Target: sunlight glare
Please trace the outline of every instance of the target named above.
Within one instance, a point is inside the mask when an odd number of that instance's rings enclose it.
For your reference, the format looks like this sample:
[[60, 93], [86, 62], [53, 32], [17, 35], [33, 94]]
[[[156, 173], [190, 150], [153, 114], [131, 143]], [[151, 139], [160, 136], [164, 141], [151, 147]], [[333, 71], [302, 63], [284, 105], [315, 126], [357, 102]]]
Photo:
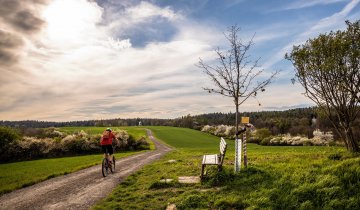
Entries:
[[56, 0], [52, 2], [44, 12], [44, 17], [47, 22], [47, 29], [46, 31], [49, 38], [54, 41], [63, 42], [81, 42], [86, 37], [90, 35], [96, 35], [96, 24], [101, 20], [102, 10], [95, 2], [89, 2], [85, 0]]

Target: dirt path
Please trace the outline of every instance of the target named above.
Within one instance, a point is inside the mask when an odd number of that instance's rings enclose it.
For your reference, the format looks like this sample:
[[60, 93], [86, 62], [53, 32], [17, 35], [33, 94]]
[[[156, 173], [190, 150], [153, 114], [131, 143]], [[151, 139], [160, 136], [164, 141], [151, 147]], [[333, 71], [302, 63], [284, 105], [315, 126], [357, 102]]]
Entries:
[[140, 169], [145, 165], [150, 163], [159, 158], [171, 150], [168, 146], [162, 144], [153, 137], [150, 130], [147, 130], [148, 135], [154, 143], [157, 149], [155, 150], [138, 154], [121, 159], [116, 162], [116, 172], [103, 179], [101, 172], [101, 165], [94, 166], [74, 173], [54, 178], [4, 195], [0, 197], [0, 210], [17, 209], [88, 209], [98, 201], [108, 195], [113, 189], [115, 187], [127, 177]]

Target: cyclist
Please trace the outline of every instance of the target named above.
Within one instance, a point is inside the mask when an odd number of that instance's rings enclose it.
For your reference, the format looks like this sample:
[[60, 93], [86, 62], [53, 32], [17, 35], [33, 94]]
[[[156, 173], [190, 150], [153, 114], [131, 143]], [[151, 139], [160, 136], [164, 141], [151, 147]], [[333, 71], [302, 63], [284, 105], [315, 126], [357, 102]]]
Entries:
[[[112, 164], [112, 160], [113, 150], [112, 143], [113, 139], [116, 139], [115, 135], [112, 133], [112, 129], [110, 128], [107, 128], [103, 133], [100, 142], [102, 149], [102, 150], [104, 154], [104, 158], [107, 157], [109, 161], [110, 164]], [[110, 155], [107, 155], [108, 154]]]

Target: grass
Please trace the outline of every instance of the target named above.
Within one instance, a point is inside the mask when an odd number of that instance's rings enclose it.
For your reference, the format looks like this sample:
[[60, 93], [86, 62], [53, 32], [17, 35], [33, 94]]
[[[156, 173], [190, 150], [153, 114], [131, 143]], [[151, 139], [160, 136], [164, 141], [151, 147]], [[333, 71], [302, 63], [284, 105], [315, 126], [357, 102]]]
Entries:
[[[70, 173], [101, 163], [102, 158], [102, 154], [95, 155], [90, 155], [71, 157], [36, 160], [2, 164], [0, 164], [0, 195], [11, 191], [43, 181], [50, 178]], [[103, 127], [64, 127], [59, 130], [68, 134], [83, 130], [90, 134], [101, 134], [105, 128]], [[153, 143], [147, 138], [145, 129], [138, 127], [121, 127], [119, 128], [125, 130], [135, 139], [139, 139], [144, 136], [150, 142], [150, 149], [154, 147]], [[117, 159], [125, 157], [140, 152], [123, 152], [115, 154]]]
[[[219, 138], [210, 136], [194, 130], [168, 127], [149, 127], [159, 139], [176, 148], [176, 150], [151, 165], [145, 166], [142, 170], [131, 176], [122, 183], [105, 199], [97, 204], [93, 209], [165, 209], [168, 203], [175, 203], [178, 209], [327, 209], [360, 209], [360, 156], [348, 154], [342, 147], [262, 146], [248, 143], [248, 154], [249, 166], [237, 174], [233, 174], [234, 143], [228, 139], [229, 146], [225, 160], [224, 170], [218, 174], [214, 167], [209, 167], [209, 175], [202, 183], [189, 185], [181, 184], [176, 181], [179, 176], [199, 176], [201, 168], [201, 159], [203, 154], [210, 154], [218, 151]], [[169, 183], [163, 183], [159, 181], [165, 178], [175, 180]], [[171, 159], [176, 160], [175, 164], [167, 161]]]
[[[209, 134], [204, 133], [191, 129], [171, 127], [159, 126], [150, 126], [149, 129], [153, 131], [154, 136], [161, 140], [163, 140], [165, 143], [178, 149], [197, 151], [210, 151], [214, 152], [217, 150], [217, 146], [219, 146], [219, 138]], [[229, 142], [231, 144], [233, 143]]]

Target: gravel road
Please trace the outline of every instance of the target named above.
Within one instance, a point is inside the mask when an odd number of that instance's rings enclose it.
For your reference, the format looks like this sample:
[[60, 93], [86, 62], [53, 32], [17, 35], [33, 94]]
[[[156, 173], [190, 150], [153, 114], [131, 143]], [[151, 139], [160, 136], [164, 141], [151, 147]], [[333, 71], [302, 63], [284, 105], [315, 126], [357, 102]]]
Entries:
[[101, 165], [94, 166], [89, 168], [66, 175], [50, 179], [46, 181], [21, 189], [11, 192], [0, 197], [0, 210], [19, 209], [88, 209], [101, 199], [105, 197], [121, 182], [127, 177], [139, 170], [145, 165], [150, 163], [158, 159], [171, 150], [171, 148], [161, 143], [154, 138], [150, 130], [147, 130], [147, 134], [154, 143], [156, 148], [155, 150], [138, 154], [117, 160], [115, 173], [103, 178], [101, 172]]

